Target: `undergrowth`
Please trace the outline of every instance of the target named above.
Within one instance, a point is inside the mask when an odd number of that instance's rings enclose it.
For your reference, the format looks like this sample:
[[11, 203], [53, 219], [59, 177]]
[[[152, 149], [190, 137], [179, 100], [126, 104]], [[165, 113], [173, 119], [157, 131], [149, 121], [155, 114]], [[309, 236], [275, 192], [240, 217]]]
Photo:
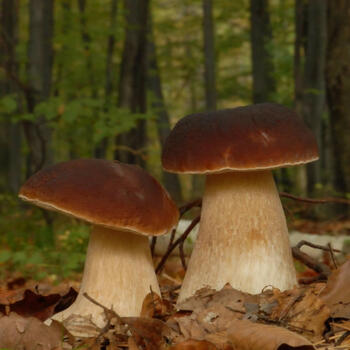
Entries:
[[82, 271], [85, 258], [89, 232], [89, 227], [78, 221], [50, 212], [50, 220], [45, 220], [42, 210], [25, 204], [12, 195], [0, 194], [0, 278], [4, 279], [14, 275], [20, 275], [24, 277], [39, 280], [49, 276], [58, 282]]

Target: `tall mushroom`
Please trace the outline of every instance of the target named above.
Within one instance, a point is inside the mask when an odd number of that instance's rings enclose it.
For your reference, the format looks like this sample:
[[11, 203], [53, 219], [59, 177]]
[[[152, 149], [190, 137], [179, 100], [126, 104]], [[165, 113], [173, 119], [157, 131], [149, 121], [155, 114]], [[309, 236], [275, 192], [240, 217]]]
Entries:
[[265, 103], [260, 104], [186, 116], [177, 123], [165, 142], [162, 157], [163, 168], [171, 172], [201, 174], [207, 174], [198, 237], [193, 251], [179, 297], [180, 302], [206, 285], [218, 290], [228, 283], [240, 290], [251, 293], [259, 293], [266, 285], [272, 285], [282, 290], [288, 289], [296, 285], [296, 276], [290, 248], [285, 217], [271, 171], [273, 169], [307, 163], [318, 159], [317, 143], [311, 132], [291, 109], [277, 104]]
[[111, 161], [92, 159], [80, 159], [57, 164], [40, 171], [27, 180], [20, 190], [19, 197], [41, 207], [63, 213], [91, 223], [92, 227], [80, 291], [75, 302], [67, 309], [55, 315], [54, 318], [61, 321], [66, 320], [70, 315], [89, 316], [94, 323], [100, 327], [105, 325], [103, 310], [84, 297], [84, 292], [108, 308], [112, 308], [122, 316], [139, 316], [143, 300], [150, 289], [159, 294], [159, 288], [150, 253], [148, 236], [163, 235], [176, 225], [178, 218], [178, 210], [168, 194], [155, 179], [139, 167]]

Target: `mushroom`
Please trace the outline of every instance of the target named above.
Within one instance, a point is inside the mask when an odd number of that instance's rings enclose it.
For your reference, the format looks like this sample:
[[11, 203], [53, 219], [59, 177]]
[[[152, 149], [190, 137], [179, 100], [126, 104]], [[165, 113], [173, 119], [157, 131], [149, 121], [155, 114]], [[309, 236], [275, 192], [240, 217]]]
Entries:
[[266, 103], [186, 116], [177, 123], [166, 140], [163, 150], [162, 161], [164, 169], [170, 172], [200, 174], [207, 174], [203, 200], [199, 232], [180, 293], [178, 303], [194, 294], [199, 289], [206, 286], [219, 290], [228, 282], [233, 287], [248, 293], [260, 293], [265, 286], [271, 285], [282, 290], [292, 288], [296, 283], [296, 275], [291, 253], [285, 216], [271, 170], [277, 168], [307, 163], [318, 159], [317, 145], [314, 136], [294, 111], [278, 104]]
[[99, 328], [105, 325], [104, 310], [83, 296], [86, 293], [107, 308], [113, 308], [120, 316], [139, 316], [144, 298], [151, 290], [160, 295], [160, 292], [150, 252], [148, 236], [156, 236], [166, 234], [178, 221], [178, 210], [168, 194], [154, 178], [137, 166], [98, 159], [80, 159], [57, 164], [42, 170], [30, 177], [20, 190], [19, 197], [24, 200], [43, 208], [60, 212], [91, 223], [92, 227], [80, 291], [75, 302], [67, 309], [57, 314], [53, 318], [60, 321], [67, 320], [70, 315], [88, 316]]

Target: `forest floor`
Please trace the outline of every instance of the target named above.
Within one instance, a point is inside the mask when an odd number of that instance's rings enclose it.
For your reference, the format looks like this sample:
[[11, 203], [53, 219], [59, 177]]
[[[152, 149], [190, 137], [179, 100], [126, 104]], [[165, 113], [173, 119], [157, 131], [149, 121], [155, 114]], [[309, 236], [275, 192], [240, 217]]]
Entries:
[[[62, 323], [54, 321], [49, 327], [43, 322], [73, 303], [79, 289], [81, 274], [77, 273], [57, 282], [56, 278], [49, 275], [39, 281], [16, 272], [5, 274], [0, 284], [0, 349], [71, 349], [86, 348], [95, 349], [194, 350], [270, 350], [297, 349], [301, 350], [318, 349], [350, 349], [350, 259], [349, 242], [345, 240], [341, 254], [329, 246], [311, 248], [322, 252], [319, 258], [311, 263], [296, 258], [296, 267], [298, 272], [299, 286], [283, 292], [276, 289], [266, 289], [261, 294], [253, 295], [241, 292], [227, 285], [220, 292], [205, 288], [200, 290], [194, 296], [175, 306], [185, 270], [179, 255], [173, 255], [168, 258], [159, 276], [162, 298], [151, 292], [145, 299], [140, 317], [121, 317], [112, 310], [101, 304], [101, 310], [105, 311], [106, 325], [102, 328], [95, 327], [88, 338], [82, 338], [75, 333], [71, 334]], [[290, 229], [321, 236], [327, 235], [338, 236], [350, 236], [350, 221], [338, 220], [321, 222], [301, 219], [292, 221]], [[155, 257], [155, 267], [162, 257]], [[324, 265], [328, 266], [327, 271], [321, 271]], [[90, 302], [98, 303], [97, 299]], [[183, 257], [186, 263], [188, 257]]]

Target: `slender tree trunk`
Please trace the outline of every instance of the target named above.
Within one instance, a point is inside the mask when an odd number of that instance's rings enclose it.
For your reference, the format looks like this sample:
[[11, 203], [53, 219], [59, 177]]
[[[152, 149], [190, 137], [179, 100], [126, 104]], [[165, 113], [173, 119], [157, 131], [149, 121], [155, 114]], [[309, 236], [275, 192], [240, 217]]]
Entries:
[[256, 103], [266, 102], [270, 100], [275, 92], [275, 81], [273, 75], [273, 64], [271, 54], [268, 46], [272, 37], [268, 7], [268, 0], [250, 0], [251, 22], [251, 35], [252, 57], [253, 85], [253, 102]]
[[[327, 91], [330, 115], [333, 134], [334, 152], [334, 157], [336, 170], [335, 175], [335, 189], [341, 194], [350, 193], [350, 98], [350, 30], [350, 2], [347, 0], [340, 0], [336, 1], [328, 1], [328, 44], [326, 69]], [[348, 215], [350, 211], [348, 208]]]
[[[28, 111], [32, 113], [34, 111], [36, 104], [50, 97], [53, 56], [52, 44], [53, 28], [53, 0], [29, 0], [29, 12], [30, 16], [29, 31], [28, 60], [28, 81], [29, 91], [27, 95], [27, 99]], [[37, 171], [45, 165], [53, 161], [53, 156], [51, 148], [51, 140], [52, 130], [47, 124], [45, 116], [40, 116], [36, 122], [25, 122], [24, 126], [26, 138], [30, 149], [30, 169], [27, 169], [27, 176]]]
[[[320, 150], [322, 150], [322, 138], [321, 136], [322, 116], [325, 110], [325, 78], [324, 73], [325, 65], [326, 43], [326, 9], [327, 1], [310, 0], [308, 4], [308, 21], [307, 44], [304, 79], [303, 114], [305, 120], [312, 130], [317, 140]], [[321, 162], [313, 162], [307, 166], [307, 187], [309, 195], [313, 192], [317, 183], [321, 183]]]
[[216, 94], [216, 78], [215, 59], [214, 28], [213, 19], [212, 0], [203, 0], [203, 21], [204, 53], [204, 57], [205, 67], [204, 71], [205, 85], [205, 90], [206, 110], [211, 111], [216, 110], [217, 99]]
[[[18, 0], [2, 0], [0, 16], [1, 36], [1, 65], [6, 73], [6, 76], [18, 76], [18, 66], [15, 51], [18, 39]], [[4, 165], [0, 168], [4, 171], [4, 176], [7, 180], [7, 188], [13, 193], [17, 193], [21, 184], [21, 168], [22, 164], [21, 147], [21, 142], [22, 136], [20, 123], [12, 121], [10, 116], [7, 117], [8, 121], [4, 123], [4, 129], [6, 132], [3, 136], [4, 144], [2, 148], [6, 157], [6, 164], [0, 162]], [[0, 91], [1, 95], [12, 94], [17, 95], [17, 102], [19, 105], [19, 92], [17, 87], [13, 80], [7, 78], [0, 83]]]
[[89, 33], [87, 27], [86, 14], [86, 10], [87, 0], [78, 0], [78, 4], [80, 16], [80, 26], [81, 36], [83, 43], [85, 52], [86, 62], [86, 71], [89, 79], [89, 83], [91, 88], [91, 94], [93, 98], [96, 98], [98, 94], [97, 91], [97, 85], [95, 79], [94, 70], [91, 51], [91, 37]]
[[[294, 106], [299, 115], [302, 115], [303, 99], [303, 83], [305, 50], [307, 30], [307, 11], [306, 0], [295, 0], [295, 31], [294, 54]], [[295, 187], [298, 194], [303, 196], [307, 196], [307, 178], [306, 165], [296, 167]]]
[[[147, 60], [147, 27], [149, 7], [149, 0], [124, 0], [126, 15], [126, 35], [121, 66], [119, 88], [119, 93], [118, 106], [122, 108], [127, 108], [133, 113], [145, 113], [147, 108], [146, 103], [146, 82]], [[116, 139], [116, 147], [115, 158], [128, 163], [135, 163], [144, 166], [145, 162], [143, 155], [146, 142], [146, 121], [142, 119], [137, 122], [137, 126], [128, 132], [118, 136]]]
[[[113, 57], [115, 44], [115, 40], [116, 22], [117, 16], [118, 0], [111, 0], [110, 9], [110, 16], [109, 33], [107, 41], [107, 53], [106, 57], [105, 78], [105, 108], [107, 111], [111, 103], [111, 97], [113, 90]], [[108, 144], [108, 140], [105, 136], [96, 147], [95, 152], [95, 158], [105, 158]]]
[[[150, 19], [150, 33], [151, 39], [149, 42], [149, 64], [148, 83], [150, 91], [152, 91], [154, 96], [152, 100], [152, 110], [154, 110], [157, 115], [157, 127], [158, 137], [162, 148], [166, 138], [170, 132], [170, 119], [165, 105], [159, 69], [157, 60], [155, 42], [153, 36], [152, 24]], [[181, 187], [179, 179], [177, 174], [167, 172], [163, 170], [163, 182], [165, 187], [169, 192], [172, 198], [179, 204], [182, 200]]]

